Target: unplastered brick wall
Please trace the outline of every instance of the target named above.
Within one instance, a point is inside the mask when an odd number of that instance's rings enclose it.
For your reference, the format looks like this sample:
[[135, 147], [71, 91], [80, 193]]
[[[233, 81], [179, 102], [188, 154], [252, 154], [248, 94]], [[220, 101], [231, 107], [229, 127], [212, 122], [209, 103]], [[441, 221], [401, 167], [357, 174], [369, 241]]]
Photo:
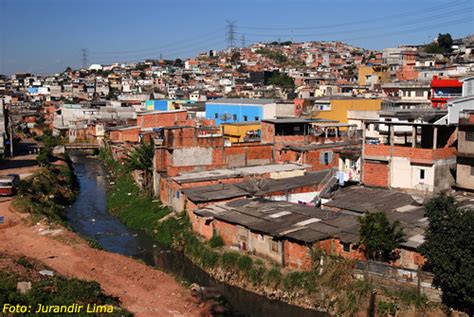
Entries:
[[363, 182], [365, 185], [379, 187], [388, 187], [388, 176], [389, 170], [387, 162], [379, 162], [365, 161], [363, 167]]
[[226, 164], [230, 167], [247, 166], [258, 165], [271, 164], [273, 161], [273, 149], [271, 144], [260, 144], [256, 145], [240, 146], [225, 147], [225, 154]]
[[[456, 152], [455, 148], [451, 147], [435, 149], [436, 150], [431, 149], [415, 148], [411, 147], [393, 146], [393, 156], [404, 157], [417, 160], [424, 161], [430, 161], [447, 158], [455, 156]], [[389, 157], [390, 155], [390, 146], [386, 145], [378, 145], [366, 144], [365, 147], [364, 155], [372, 157], [380, 156]]]
[[178, 111], [146, 113], [137, 115], [137, 125], [143, 128], [168, 127], [173, 126], [177, 123], [185, 121], [187, 118], [187, 111], [183, 110], [184, 111]]
[[291, 241], [285, 240], [284, 243], [284, 265], [292, 269], [301, 270], [310, 270], [312, 266], [311, 249], [308, 247]]

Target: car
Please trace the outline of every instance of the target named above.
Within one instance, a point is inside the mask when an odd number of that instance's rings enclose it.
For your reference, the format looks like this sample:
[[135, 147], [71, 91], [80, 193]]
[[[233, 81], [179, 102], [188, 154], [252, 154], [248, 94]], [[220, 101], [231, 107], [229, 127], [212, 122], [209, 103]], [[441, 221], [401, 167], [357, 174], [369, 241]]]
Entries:
[[3, 196], [11, 196], [16, 194], [18, 185], [20, 181], [20, 176], [17, 174], [9, 174], [5, 176], [0, 176], [0, 195]]

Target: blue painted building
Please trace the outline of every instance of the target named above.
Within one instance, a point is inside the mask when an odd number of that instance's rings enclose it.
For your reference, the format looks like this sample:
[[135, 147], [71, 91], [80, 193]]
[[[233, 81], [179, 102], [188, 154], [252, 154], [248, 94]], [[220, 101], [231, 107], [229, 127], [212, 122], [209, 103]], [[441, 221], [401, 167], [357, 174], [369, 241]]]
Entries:
[[273, 113], [272, 109], [275, 109], [276, 105], [274, 100], [270, 99], [217, 99], [219, 100], [208, 101], [205, 106], [206, 118], [215, 120], [217, 126], [223, 123], [246, 122], [255, 121], [259, 121], [266, 118], [267, 114]]
[[179, 105], [184, 104], [194, 103], [194, 101], [190, 100], [175, 100], [162, 99], [158, 100], [146, 100], [146, 110], [154, 110], [165, 111], [176, 110]]

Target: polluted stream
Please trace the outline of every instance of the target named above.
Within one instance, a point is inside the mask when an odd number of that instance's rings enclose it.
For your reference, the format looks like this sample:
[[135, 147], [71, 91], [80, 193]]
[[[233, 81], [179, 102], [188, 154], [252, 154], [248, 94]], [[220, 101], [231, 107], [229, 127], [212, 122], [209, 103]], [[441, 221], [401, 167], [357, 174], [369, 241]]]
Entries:
[[67, 210], [68, 223], [74, 231], [82, 235], [96, 240], [104, 250], [117, 253], [138, 259], [149, 265], [170, 273], [192, 283], [196, 283], [201, 286], [210, 288], [222, 296], [224, 311], [221, 315], [226, 316], [270, 316], [274, 317], [285, 316], [328, 316], [328, 314], [298, 307], [276, 300], [272, 300], [268, 298], [216, 280], [200, 268], [195, 265], [181, 252], [162, 247], [143, 231], [128, 228], [115, 216], [107, 212], [107, 187], [109, 183], [108, 172], [104, 165], [97, 159], [78, 154], [73, 154], [72, 159], [74, 168], [80, 188], [76, 201]]

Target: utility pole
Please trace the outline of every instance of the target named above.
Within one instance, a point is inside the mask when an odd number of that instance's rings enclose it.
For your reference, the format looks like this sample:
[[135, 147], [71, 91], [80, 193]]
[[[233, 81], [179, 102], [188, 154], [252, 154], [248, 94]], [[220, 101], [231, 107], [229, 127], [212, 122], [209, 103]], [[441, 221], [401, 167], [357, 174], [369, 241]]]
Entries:
[[86, 68], [88, 63], [88, 52], [86, 48], [82, 48], [84, 49], [81, 49], [81, 53], [82, 65], [83, 68]]
[[226, 40], [228, 44], [228, 48], [232, 50], [235, 48], [236, 44], [236, 30], [235, 21], [231, 21], [227, 20], [227, 25]]
[[[14, 134], [13, 123], [13, 118], [11, 114], [12, 113], [9, 113], [9, 121], [10, 135], [9, 140], [10, 138], [10, 157], [14, 157], [14, 148], [13, 141], [14, 137], [13, 132]], [[11, 111], [11, 107], [9, 111], [9, 112]]]

